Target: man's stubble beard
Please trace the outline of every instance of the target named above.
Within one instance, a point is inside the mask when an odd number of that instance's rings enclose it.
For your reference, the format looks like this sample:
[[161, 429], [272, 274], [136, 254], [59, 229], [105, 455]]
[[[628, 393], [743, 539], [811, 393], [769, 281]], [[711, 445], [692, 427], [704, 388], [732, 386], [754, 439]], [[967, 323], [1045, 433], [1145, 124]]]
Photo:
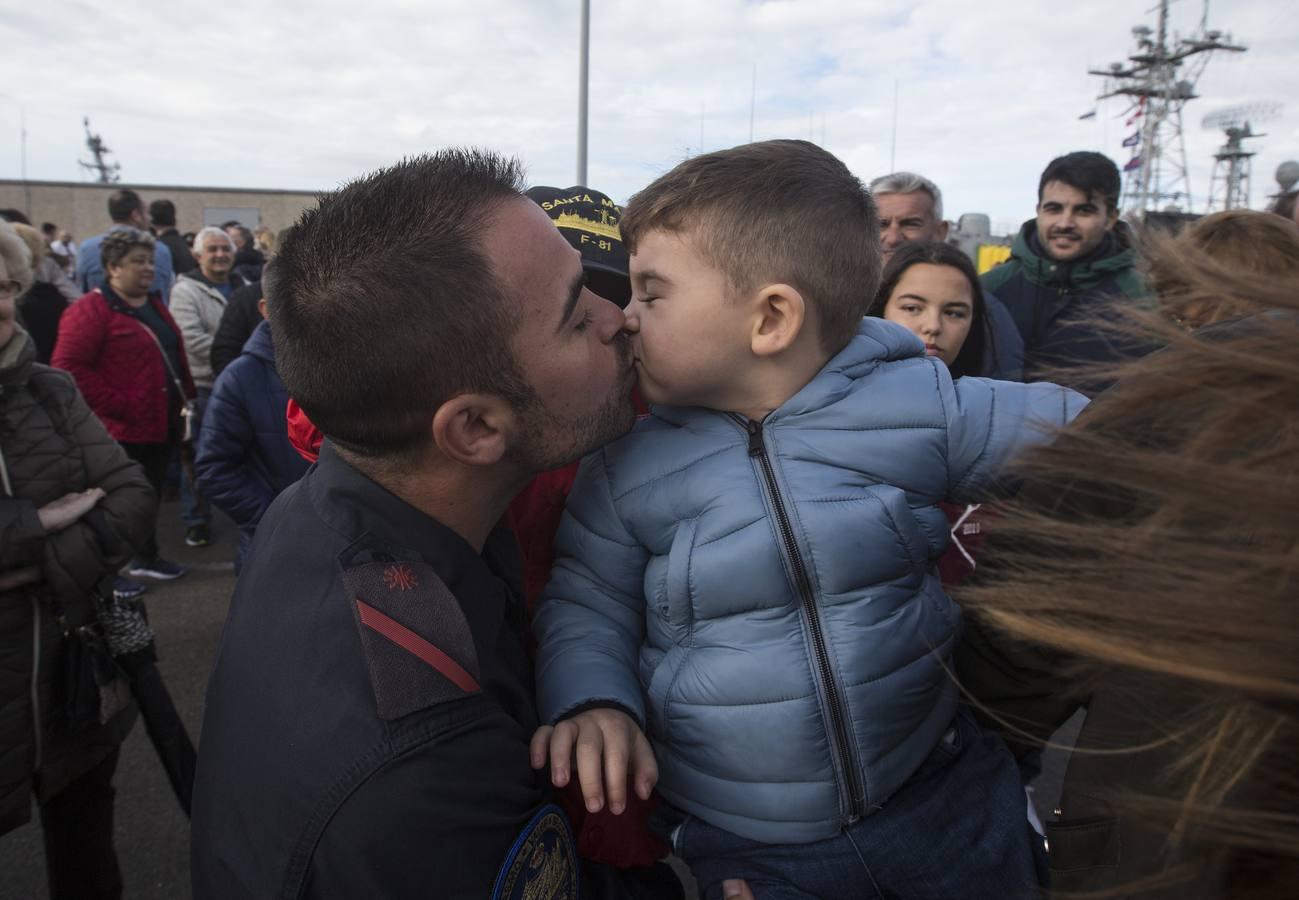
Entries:
[[635, 369], [627, 365], [631, 352], [629, 340], [621, 335], [618, 339], [618, 364], [622, 375], [612, 387], [606, 401], [596, 410], [560, 420], [529, 390], [529, 397], [518, 405], [524, 425], [525, 442], [511, 451], [512, 459], [527, 472], [542, 472], [556, 469], [575, 461], [626, 434], [635, 423], [637, 413], [629, 395], [636, 382]]

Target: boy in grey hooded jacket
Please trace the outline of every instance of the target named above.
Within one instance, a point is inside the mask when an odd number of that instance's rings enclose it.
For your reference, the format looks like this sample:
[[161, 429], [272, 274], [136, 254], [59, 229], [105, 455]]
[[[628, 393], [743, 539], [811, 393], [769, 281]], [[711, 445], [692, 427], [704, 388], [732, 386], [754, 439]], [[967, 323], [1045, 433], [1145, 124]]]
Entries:
[[[946, 673], [960, 626], [960, 609], [944, 595], [934, 565], [948, 538], [940, 500], [973, 500], [992, 488], [1009, 457], [1075, 416], [1086, 400], [1057, 386], [952, 378], [905, 328], [862, 316], [879, 282], [880, 258], [874, 203], [860, 182], [833, 156], [807, 142], [771, 141], [692, 158], [631, 199], [621, 223], [635, 293], [625, 321], [650, 418], [584, 462], [556, 539], [557, 563], [536, 615], [539, 712], [547, 723], [533, 739], [533, 765], [549, 760], [556, 785], [578, 776], [589, 808], [621, 811], [628, 777], [643, 797], [655, 783], [668, 804], [662, 823], [710, 896], [720, 896], [722, 878], [745, 877], [772, 896], [862, 896], [865, 883], [884, 896], [1027, 897], [1035, 886], [1035, 858], [1014, 763], [1003, 747], [957, 716], [957, 690]], [[952, 820], [936, 822], [924, 810], [947, 803]]]

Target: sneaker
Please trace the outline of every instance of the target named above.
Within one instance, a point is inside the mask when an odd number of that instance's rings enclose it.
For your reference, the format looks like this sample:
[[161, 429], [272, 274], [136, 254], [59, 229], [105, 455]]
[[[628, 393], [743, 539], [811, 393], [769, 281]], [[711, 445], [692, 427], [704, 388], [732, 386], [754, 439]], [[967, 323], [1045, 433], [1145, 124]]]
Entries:
[[134, 599], [143, 595], [147, 589], [145, 585], [120, 576], [115, 576], [113, 580], [113, 592], [115, 597], [121, 600], [127, 600]]
[[147, 563], [133, 562], [126, 573], [133, 577], [143, 577], [163, 581], [168, 581], [176, 579], [186, 574], [187, 569], [163, 558], [159, 558]]
[[199, 524], [188, 527], [185, 540], [186, 545], [190, 547], [203, 547], [209, 545], [211, 538], [209, 525], [205, 524]]

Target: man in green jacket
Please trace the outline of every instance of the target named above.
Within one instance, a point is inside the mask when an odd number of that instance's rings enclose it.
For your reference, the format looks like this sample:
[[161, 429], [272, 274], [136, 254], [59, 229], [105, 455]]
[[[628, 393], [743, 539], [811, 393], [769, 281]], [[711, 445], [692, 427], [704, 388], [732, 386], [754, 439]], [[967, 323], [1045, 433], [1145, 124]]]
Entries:
[[1141, 351], [1117, 341], [1096, 326], [1107, 316], [1108, 302], [1140, 298], [1144, 293], [1126, 226], [1117, 218], [1121, 181], [1117, 166], [1103, 154], [1081, 151], [1053, 159], [1040, 177], [1036, 217], [1023, 225], [1013, 245], [1011, 259], [982, 276], [984, 289], [995, 293], [1010, 312], [1024, 340], [1026, 379], [1036, 381], [1044, 370], [1113, 362]]

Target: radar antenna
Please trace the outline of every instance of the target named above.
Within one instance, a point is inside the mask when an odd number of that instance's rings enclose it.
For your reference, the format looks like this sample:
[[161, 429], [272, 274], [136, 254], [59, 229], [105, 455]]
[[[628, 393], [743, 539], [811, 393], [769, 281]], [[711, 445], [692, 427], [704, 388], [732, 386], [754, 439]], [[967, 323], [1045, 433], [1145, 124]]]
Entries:
[[1208, 211], [1249, 208], [1252, 159], [1258, 151], [1244, 148], [1244, 140], [1266, 136], [1252, 130], [1252, 124], [1275, 119], [1281, 112], [1282, 104], [1275, 102], [1260, 102], [1221, 109], [1206, 115], [1202, 121], [1202, 127], [1207, 130], [1222, 130], [1227, 142], [1214, 153], [1215, 163], [1210, 182]]

